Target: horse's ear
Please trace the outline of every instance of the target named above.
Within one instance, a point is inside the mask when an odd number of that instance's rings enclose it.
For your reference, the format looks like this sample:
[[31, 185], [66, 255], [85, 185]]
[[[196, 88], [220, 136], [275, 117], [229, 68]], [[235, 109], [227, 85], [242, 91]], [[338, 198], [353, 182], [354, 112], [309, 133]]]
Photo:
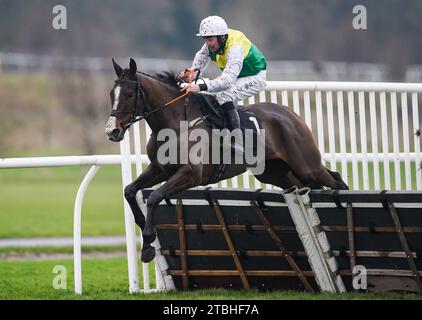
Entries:
[[112, 61], [115, 72], [118, 78], [119, 77], [121, 77], [119, 76], [123, 73], [123, 69], [115, 62], [113, 58], [112, 57]]
[[130, 70], [130, 74], [132, 75], [136, 75], [137, 69], [137, 65], [134, 59], [130, 58], [130, 65], [129, 63]]

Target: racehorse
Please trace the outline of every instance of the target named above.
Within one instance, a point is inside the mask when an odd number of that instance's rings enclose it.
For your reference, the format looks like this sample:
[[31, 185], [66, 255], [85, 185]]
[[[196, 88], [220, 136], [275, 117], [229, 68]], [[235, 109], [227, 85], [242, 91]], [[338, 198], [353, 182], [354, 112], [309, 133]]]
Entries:
[[[146, 147], [150, 163], [140, 176], [125, 188], [124, 195], [132, 210], [137, 225], [142, 229], [143, 243], [141, 258], [142, 262], [150, 262], [155, 256], [155, 249], [151, 244], [156, 238], [153, 221], [155, 209], [162, 200], [169, 196], [197, 186], [203, 186], [236, 176], [249, 169], [243, 164], [230, 164], [226, 166], [224, 172], [216, 178], [215, 171], [222, 167], [218, 164], [208, 163], [172, 163], [162, 164], [157, 157], [158, 149], [163, 142], [158, 141], [157, 136], [162, 129], [179, 129], [181, 121], [197, 119], [203, 116], [200, 106], [203, 101], [200, 93], [190, 94], [188, 99], [181, 99], [167, 106], [167, 102], [181, 95], [180, 88], [173, 74], [169, 73], [153, 76], [139, 72], [135, 61], [130, 59], [129, 69], [123, 69], [112, 59], [117, 79], [110, 93], [112, 109], [106, 128], [106, 132], [110, 140], [116, 142], [122, 140], [126, 131], [134, 122], [145, 119], [153, 132]], [[286, 189], [292, 186], [317, 188], [328, 187], [334, 189], [349, 189], [337, 172], [330, 171], [322, 165], [320, 153], [315, 143], [311, 132], [305, 122], [296, 114], [287, 107], [273, 103], [263, 102], [246, 106], [242, 109], [254, 114], [265, 131], [265, 170], [254, 176], [260, 181]], [[146, 219], [137, 202], [136, 195], [139, 190], [151, 187], [166, 180], [166, 182], [151, 193], [147, 200], [147, 215]], [[210, 133], [210, 129], [204, 121], [196, 126]], [[180, 144], [182, 139], [178, 135], [176, 143]]]

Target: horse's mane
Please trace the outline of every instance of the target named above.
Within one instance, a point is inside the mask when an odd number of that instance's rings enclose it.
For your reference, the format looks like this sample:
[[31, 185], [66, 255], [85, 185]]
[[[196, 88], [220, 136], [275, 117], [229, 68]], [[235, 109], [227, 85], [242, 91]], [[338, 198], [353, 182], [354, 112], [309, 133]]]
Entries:
[[139, 72], [140, 74], [153, 78], [170, 86], [175, 89], [181, 90], [177, 82], [175, 72], [166, 71], [158, 73], [157, 73], [153, 75], [148, 74], [141, 72]]

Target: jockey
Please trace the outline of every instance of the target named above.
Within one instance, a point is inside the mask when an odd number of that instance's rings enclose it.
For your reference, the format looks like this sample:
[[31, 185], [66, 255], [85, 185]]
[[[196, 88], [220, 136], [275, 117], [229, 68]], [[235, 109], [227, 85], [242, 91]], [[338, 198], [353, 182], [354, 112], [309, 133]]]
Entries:
[[[218, 16], [209, 16], [201, 21], [198, 36], [203, 38], [205, 43], [195, 55], [192, 65], [192, 69], [198, 69], [202, 71], [207, 67], [210, 61], [213, 61], [222, 71], [221, 75], [212, 80], [207, 80], [202, 84], [191, 83], [186, 89], [187, 92], [192, 92], [207, 91], [215, 95], [218, 102], [223, 109], [224, 114], [229, 123], [229, 130], [231, 130], [236, 142], [234, 146], [235, 150], [239, 152], [243, 152], [243, 147], [241, 131], [236, 129], [240, 129], [240, 121], [239, 116], [234, 104], [238, 101], [252, 96], [265, 89], [266, 83], [266, 59], [259, 49], [241, 32], [233, 29], [229, 29], [224, 19]], [[183, 71], [178, 77], [182, 78], [186, 75]]]

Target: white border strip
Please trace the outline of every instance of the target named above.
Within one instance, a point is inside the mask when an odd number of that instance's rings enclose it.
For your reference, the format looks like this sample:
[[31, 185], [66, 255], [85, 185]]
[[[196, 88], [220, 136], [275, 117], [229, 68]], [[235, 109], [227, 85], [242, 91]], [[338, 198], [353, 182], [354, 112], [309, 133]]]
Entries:
[[[251, 207], [251, 204], [249, 200], [223, 200], [217, 199], [220, 206], [234, 206], [247, 207]], [[208, 201], [201, 199], [182, 199], [183, 203], [183, 205], [204, 206], [209, 206], [209, 205]], [[287, 207], [287, 204], [279, 202], [268, 202], [264, 201], [264, 205], [268, 206], [269, 207]], [[164, 199], [158, 204], [163, 206], [167, 205], [167, 204]], [[176, 205], [177, 200], [175, 199], [170, 199], [171, 204]]]

